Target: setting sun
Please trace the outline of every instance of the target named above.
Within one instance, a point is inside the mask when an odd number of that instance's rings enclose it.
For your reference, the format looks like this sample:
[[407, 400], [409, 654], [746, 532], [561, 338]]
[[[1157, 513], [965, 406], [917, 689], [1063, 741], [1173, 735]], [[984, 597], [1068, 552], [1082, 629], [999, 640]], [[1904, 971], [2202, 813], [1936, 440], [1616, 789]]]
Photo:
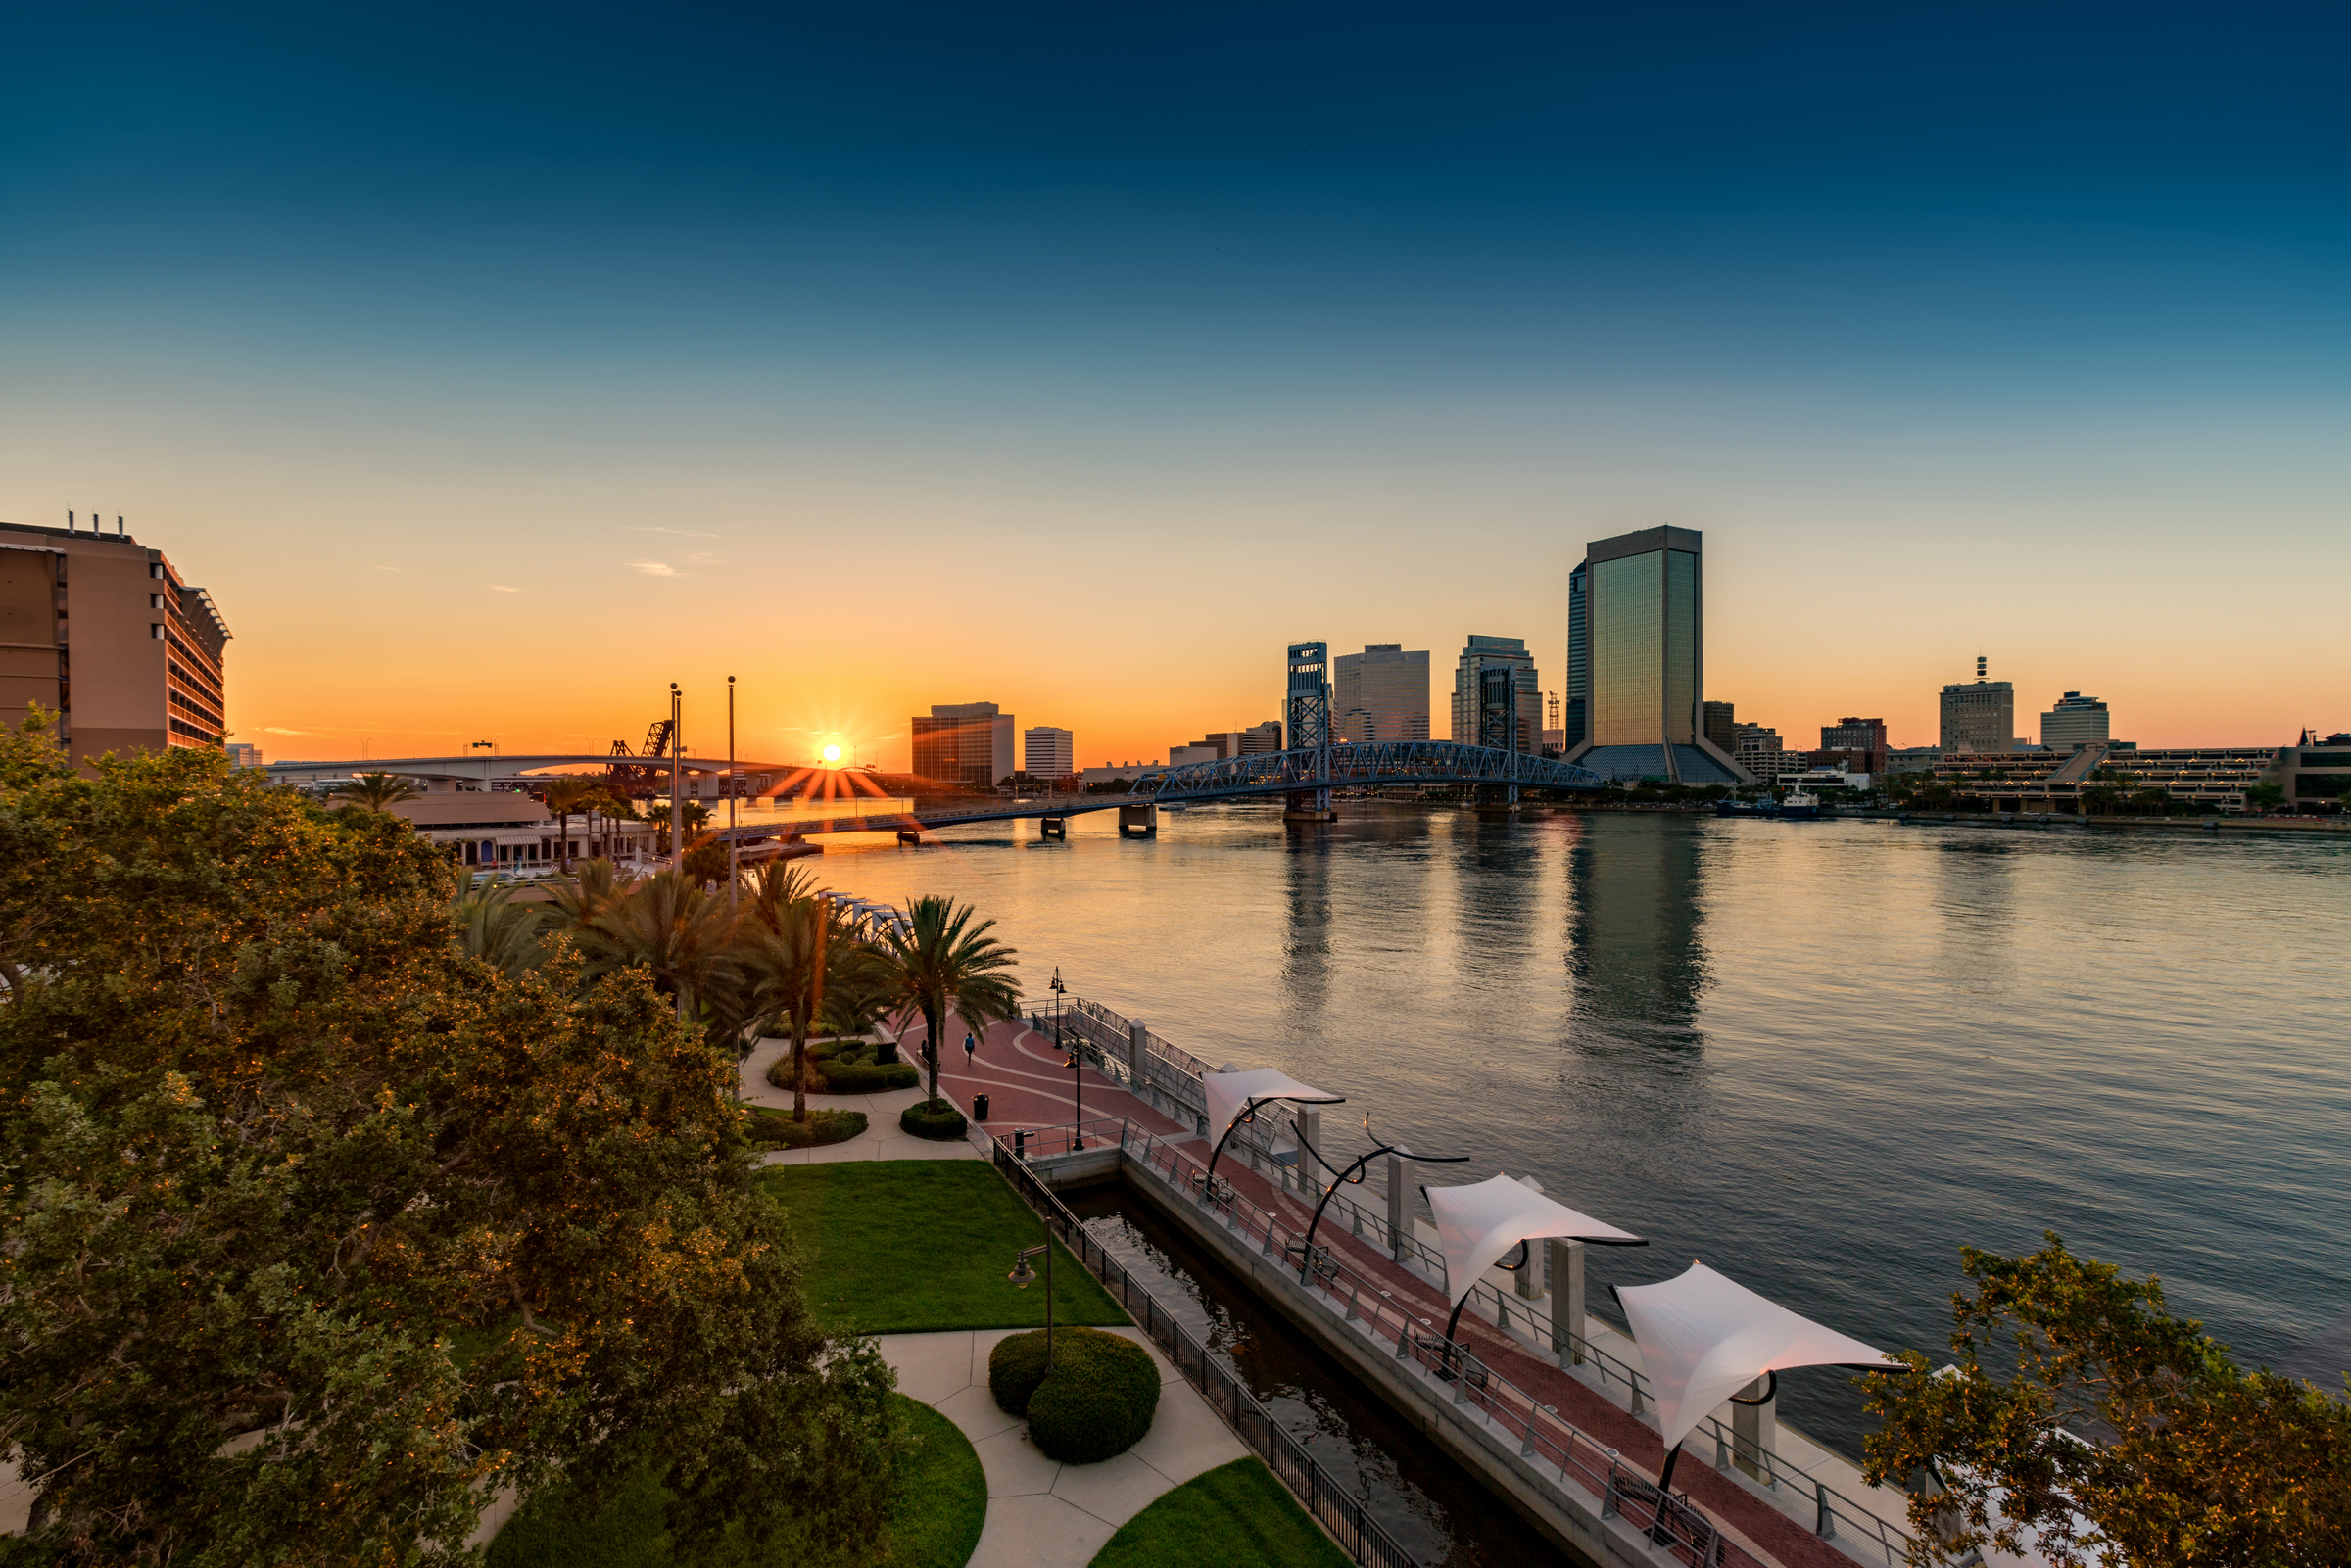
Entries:
[[841, 747], [837, 743], [829, 743], [823, 747], [822, 754], [823, 760], [829, 764], [839, 762], [841, 756]]

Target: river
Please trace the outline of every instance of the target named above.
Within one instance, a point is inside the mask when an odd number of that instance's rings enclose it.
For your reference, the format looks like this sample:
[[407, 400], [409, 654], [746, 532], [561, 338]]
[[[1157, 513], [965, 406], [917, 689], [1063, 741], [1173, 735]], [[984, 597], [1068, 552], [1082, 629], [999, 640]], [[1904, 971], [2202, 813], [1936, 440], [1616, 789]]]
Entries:
[[[1347, 1147], [1366, 1110], [1381, 1134], [1427, 1152], [1472, 1154], [1462, 1179], [1533, 1172], [1560, 1200], [1653, 1239], [1648, 1250], [1595, 1250], [1591, 1298], [1607, 1312], [1606, 1285], [1666, 1278], [1696, 1258], [1796, 1309], [1883, 1347], [1946, 1350], [1962, 1246], [2020, 1253], [2054, 1229], [2077, 1251], [2163, 1280], [2169, 1300], [2251, 1362], [2277, 1363], [2351, 1307], [2351, 845], [2337, 840], [1830, 822], [1802, 824], [1607, 812], [1491, 817], [1367, 804], [1326, 828], [1284, 828], [1274, 808], [1239, 804], [1164, 813], [1158, 838], [1120, 840], [1113, 813], [1078, 818], [1066, 842], [1036, 841], [1028, 823], [957, 830], [917, 850], [877, 838], [838, 840], [810, 868], [831, 887], [895, 903], [929, 892], [974, 901], [1022, 953], [1022, 984], [1034, 997], [1057, 965], [1067, 983], [1217, 1064], [1273, 1066], [1350, 1098], [1324, 1117], [1327, 1143]], [[1784, 1377], [1783, 1418], [1854, 1454], [1863, 1424], [1846, 1373]]]

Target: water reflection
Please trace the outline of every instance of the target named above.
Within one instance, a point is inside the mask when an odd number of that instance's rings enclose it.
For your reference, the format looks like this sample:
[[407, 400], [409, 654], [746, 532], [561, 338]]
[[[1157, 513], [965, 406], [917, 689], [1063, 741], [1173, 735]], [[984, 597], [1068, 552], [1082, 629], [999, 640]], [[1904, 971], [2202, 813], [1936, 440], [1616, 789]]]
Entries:
[[1575, 989], [1571, 1043], [1590, 1054], [1695, 1052], [1705, 1043], [1700, 1023], [1701, 997], [1711, 981], [1702, 935], [1703, 865], [1698, 825], [1679, 818], [1656, 822], [1595, 817], [1587, 820], [1567, 857], [1572, 901], [1565, 962]]

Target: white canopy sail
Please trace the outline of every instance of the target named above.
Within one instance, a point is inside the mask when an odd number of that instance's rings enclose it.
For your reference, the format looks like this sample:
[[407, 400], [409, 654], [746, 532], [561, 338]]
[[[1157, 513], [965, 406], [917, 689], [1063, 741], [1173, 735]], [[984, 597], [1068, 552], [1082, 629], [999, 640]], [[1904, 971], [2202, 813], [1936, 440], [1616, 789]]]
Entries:
[[1766, 1372], [1813, 1364], [1906, 1371], [1908, 1367], [1874, 1348], [1809, 1320], [1696, 1262], [1684, 1274], [1655, 1284], [1616, 1288], [1656, 1401], [1664, 1444], [1670, 1453], [1695, 1425], [1723, 1401]]
[[1453, 1303], [1460, 1305], [1483, 1273], [1522, 1241], [1555, 1238], [1620, 1245], [1643, 1245], [1643, 1239], [1559, 1204], [1505, 1173], [1466, 1187], [1423, 1187], [1435, 1218]]
[[1256, 1104], [1274, 1100], [1316, 1104], [1344, 1104], [1344, 1098], [1302, 1083], [1275, 1069], [1265, 1069], [1248, 1071], [1206, 1072], [1201, 1076], [1210, 1124], [1208, 1134], [1212, 1144], [1220, 1141], [1237, 1119]]

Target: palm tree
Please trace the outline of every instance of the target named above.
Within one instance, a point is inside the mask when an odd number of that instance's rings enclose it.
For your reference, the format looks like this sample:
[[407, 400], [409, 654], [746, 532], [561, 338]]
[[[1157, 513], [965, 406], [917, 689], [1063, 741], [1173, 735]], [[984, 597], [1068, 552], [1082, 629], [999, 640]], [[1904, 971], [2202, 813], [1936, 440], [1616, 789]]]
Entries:
[[904, 925], [887, 927], [877, 952], [876, 969], [889, 1001], [918, 1010], [926, 1022], [930, 1047], [929, 1101], [938, 1106], [938, 1075], [946, 1019], [952, 1014], [983, 1032], [989, 1022], [1014, 1017], [1019, 1003], [1019, 986], [1005, 972], [1015, 967], [1017, 952], [987, 935], [994, 922], [973, 923], [977, 910], [944, 897], [927, 896], [912, 901]]
[[[725, 982], [720, 968], [733, 942], [735, 922], [724, 900], [707, 895], [674, 869], [644, 878], [615, 893], [575, 927], [592, 975], [630, 968], [646, 970], [659, 991], [673, 998], [682, 1021], [701, 1006], [714, 986]], [[589, 891], [585, 874], [576, 899], [585, 905]]]
[[468, 956], [493, 965], [512, 978], [538, 967], [547, 957], [538, 937], [548, 914], [543, 908], [512, 903], [515, 887], [495, 874], [483, 889], [462, 893], [452, 900], [452, 910], [458, 924], [458, 943]]
[[558, 816], [560, 840], [559, 863], [569, 863], [568, 819], [575, 812], [593, 809], [594, 802], [603, 793], [603, 781], [584, 776], [573, 775], [559, 777], [551, 781], [543, 791], [543, 802], [549, 810]]
[[805, 1120], [804, 1066], [806, 1041], [815, 1021], [825, 1010], [828, 988], [860, 969], [867, 960], [851, 937], [840, 905], [820, 893], [805, 893], [774, 905], [774, 922], [750, 912], [741, 922], [728, 965], [750, 1005], [748, 1011], [763, 1035], [781, 1029], [789, 1034], [794, 1121]]
[[335, 786], [328, 792], [344, 806], [357, 805], [369, 810], [381, 812], [398, 803], [418, 797], [419, 793], [407, 779], [381, 772], [360, 774], [349, 782]]

